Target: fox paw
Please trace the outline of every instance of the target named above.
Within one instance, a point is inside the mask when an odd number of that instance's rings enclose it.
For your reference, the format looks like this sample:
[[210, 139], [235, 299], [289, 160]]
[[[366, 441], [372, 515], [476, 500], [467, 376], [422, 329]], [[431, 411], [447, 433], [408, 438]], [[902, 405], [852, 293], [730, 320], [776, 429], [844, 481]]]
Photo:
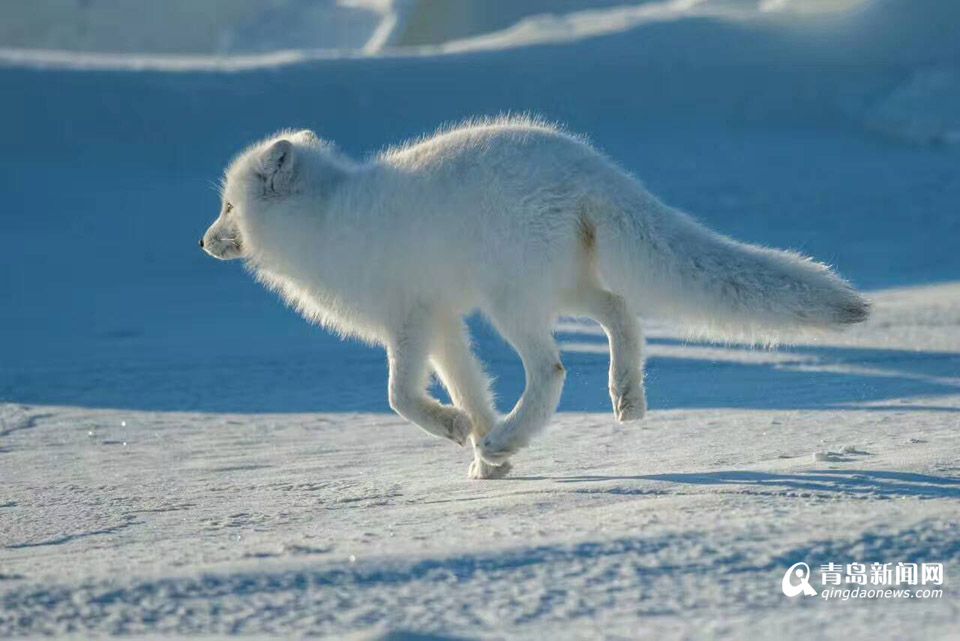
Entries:
[[494, 479], [500, 479], [506, 476], [512, 470], [512, 465], [508, 460], [499, 465], [493, 465], [477, 457], [471, 464], [468, 471], [468, 478], [476, 480], [485, 479], [491, 480]]
[[486, 462], [494, 466], [498, 466], [504, 464], [508, 458], [516, 452], [518, 448], [500, 439], [490, 438], [497, 435], [495, 431], [493, 434], [489, 434], [481, 440], [477, 446], [477, 453]]
[[466, 444], [473, 430], [472, 423], [467, 415], [458, 411], [447, 424], [448, 430], [447, 438], [453, 441], [462, 447]]
[[646, 403], [645, 396], [642, 389], [634, 389], [622, 395], [614, 395], [613, 401], [614, 411], [617, 421], [622, 422], [635, 421], [644, 418], [646, 411]]

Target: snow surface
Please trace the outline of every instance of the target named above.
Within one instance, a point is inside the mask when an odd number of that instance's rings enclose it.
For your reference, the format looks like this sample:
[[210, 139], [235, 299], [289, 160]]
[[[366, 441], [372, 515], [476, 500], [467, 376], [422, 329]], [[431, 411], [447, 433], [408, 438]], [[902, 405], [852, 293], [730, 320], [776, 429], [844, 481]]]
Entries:
[[[0, 483], [0, 635], [327, 635], [338, 638], [954, 638], [960, 626], [960, 455], [960, 154], [954, 142], [960, 61], [960, 4], [944, 1], [847, 3], [837, 15], [802, 3], [726, 1], [597, 30], [597, 16], [640, 15], [651, 8], [565, 2], [566, 17], [528, 19], [506, 12], [479, 24], [462, 17], [417, 33], [432, 44], [408, 52], [366, 51], [359, 37], [348, 55], [298, 50], [246, 58], [185, 58], [166, 66], [138, 53], [109, 59], [3, 52], [0, 108]], [[631, 426], [614, 424], [606, 391], [606, 346], [596, 325], [570, 320], [557, 327], [569, 375], [561, 409], [548, 432], [516, 458], [514, 476], [497, 482], [467, 482], [468, 452], [428, 437], [388, 412], [382, 352], [326, 335], [281, 306], [238, 267], [209, 261], [195, 243], [218, 209], [214, 183], [231, 153], [274, 128], [309, 126], [358, 157], [456, 118], [507, 111], [535, 111], [585, 133], [666, 199], [736, 238], [800, 250], [834, 264], [868, 292], [876, 307], [870, 322], [843, 335], [773, 351], [679, 341], [668, 326], [649, 326], [649, 419]], [[943, 562], [946, 580], [941, 599], [842, 601], [784, 597], [779, 579], [795, 562]], [[501, 408], [508, 408], [523, 386], [519, 360], [481, 320], [473, 320], [478, 350], [496, 375]]]

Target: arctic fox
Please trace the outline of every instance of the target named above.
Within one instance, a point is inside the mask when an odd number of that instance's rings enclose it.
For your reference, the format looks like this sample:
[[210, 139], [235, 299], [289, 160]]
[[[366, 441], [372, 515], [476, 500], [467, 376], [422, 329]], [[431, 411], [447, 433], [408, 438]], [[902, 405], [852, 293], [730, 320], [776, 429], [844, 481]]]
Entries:
[[[283, 131], [249, 147], [225, 171], [220, 213], [199, 244], [218, 259], [242, 258], [254, 276], [313, 323], [386, 346], [389, 368], [389, 406], [427, 432], [463, 445], [471, 439], [475, 455], [467, 475], [472, 478], [498, 478], [510, 471], [509, 459], [548, 423], [558, 404], [565, 374], [551, 328], [558, 315], [587, 316], [601, 324], [610, 344], [609, 394], [618, 421], [640, 420], [646, 412], [640, 316], [674, 319], [694, 335], [720, 340], [769, 344], [801, 331], [834, 328], [866, 320], [869, 307], [859, 294], [826, 266], [796, 254], [740, 243], [712, 231], [649, 194], [640, 183], [581, 138], [534, 118], [503, 118], [469, 122], [385, 151], [365, 163], [355, 162], [310, 131]], [[472, 352], [463, 316], [479, 309], [520, 355], [525, 371], [525, 390], [509, 415], [497, 416], [485, 371]], [[439, 376], [454, 404], [445, 406], [426, 394], [430, 369]]]

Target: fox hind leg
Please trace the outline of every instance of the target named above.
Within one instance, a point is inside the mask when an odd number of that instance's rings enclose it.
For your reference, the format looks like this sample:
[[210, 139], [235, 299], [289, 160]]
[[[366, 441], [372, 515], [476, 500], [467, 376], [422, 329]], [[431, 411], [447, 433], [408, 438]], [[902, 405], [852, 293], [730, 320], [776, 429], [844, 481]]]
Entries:
[[610, 349], [609, 390], [614, 413], [618, 421], [623, 422], [642, 419], [646, 412], [646, 401], [643, 380], [643, 339], [640, 324], [623, 298], [607, 291], [597, 285], [590, 284], [578, 289], [577, 294], [578, 312], [585, 314], [600, 324], [608, 338]]
[[491, 319], [501, 334], [519, 354], [525, 371], [525, 389], [511, 412], [491, 431], [484, 436], [479, 445], [480, 455], [485, 462], [495, 465], [503, 464], [509, 456], [529, 444], [530, 439], [548, 423], [558, 405], [565, 377], [565, 371], [559, 357], [559, 352], [553, 338], [549, 319], [543, 319], [539, 324], [522, 315], [511, 316], [506, 319], [491, 314]]

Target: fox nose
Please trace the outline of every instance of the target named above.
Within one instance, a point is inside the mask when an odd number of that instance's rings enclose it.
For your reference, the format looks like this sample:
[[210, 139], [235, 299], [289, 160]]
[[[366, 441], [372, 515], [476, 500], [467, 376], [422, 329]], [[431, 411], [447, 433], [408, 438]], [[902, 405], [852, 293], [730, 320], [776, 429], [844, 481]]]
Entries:
[[199, 247], [202, 248], [204, 247], [204, 241], [202, 237], [201, 238], [199, 241]]

